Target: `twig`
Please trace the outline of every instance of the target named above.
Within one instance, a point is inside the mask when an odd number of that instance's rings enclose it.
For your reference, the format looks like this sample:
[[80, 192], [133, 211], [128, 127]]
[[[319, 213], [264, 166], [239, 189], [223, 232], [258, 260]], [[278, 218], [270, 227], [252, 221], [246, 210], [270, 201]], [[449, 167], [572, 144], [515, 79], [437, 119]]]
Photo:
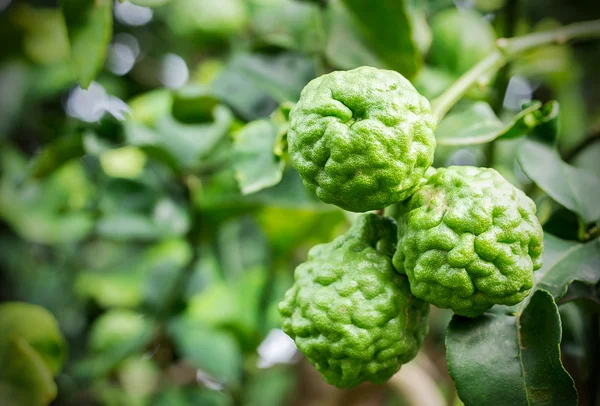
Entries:
[[432, 101], [432, 109], [438, 123], [454, 105], [485, 75], [495, 73], [511, 60], [522, 53], [540, 46], [555, 43], [561, 44], [571, 40], [596, 38], [600, 38], [600, 19], [586, 22], [580, 22], [564, 26], [550, 31], [535, 33], [509, 39], [501, 38], [497, 40], [497, 49], [464, 74], [439, 96]]

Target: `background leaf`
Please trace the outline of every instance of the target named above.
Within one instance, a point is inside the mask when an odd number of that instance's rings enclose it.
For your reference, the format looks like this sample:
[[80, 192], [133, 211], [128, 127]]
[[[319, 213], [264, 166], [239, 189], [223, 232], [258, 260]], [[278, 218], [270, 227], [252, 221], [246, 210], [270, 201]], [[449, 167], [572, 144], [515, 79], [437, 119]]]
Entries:
[[107, 48], [112, 36], [112, 11], [113, 1], [109, 0], [61, 0], [61, 5], [67, 29], [71, 51], [71, 63], [75, 77], [82, 88], [87, 89], [96, 76], [102, 68], [106, 57]]
[[343, 0], [343, 2], [361, 27], [366, 38], [372, 48], [377, 54], [381, 60], [385, 62], [388, 68], [398, 71], [408, 78], [414, 77], [421, 67], [422, 61], [416, 45], [413, 40], [412, 22], [410, 18], [407, 3], [403, 0], [383, 0], [376, 2], [365, 2], [361, 0]]
[[[284, 162], [274, 154], [275, 143], [278, 137], [278, 129], [276, 125], [269, 120], [264, 119], [251, 122], [241, 129], [235, 136], [233, 161], [237, 179], [239, 183], [242, 194], [246, 194], [253, 193], [276, 184], [281, 180], [283, 172]], [[261, 165], [255, 165], [258, 161]]]
[[600, 205], [596, 204], [600, 199], [600, 179], [586, 170], [574, 167], [564, 162], [556, 150], [541, 142], [533, 139], [527, 139], [520, 149], [518, 156], [519, 162], [524, 173], [552, 198], [562, 205], [578, 214], [587, 224], [600, 219]]
[[539, 102], [534, 102], [527, 106], [508, 121], [504, 122], [497, 117], [490, 105], [484, 102], [474, 102], [447, 115], [440, 123], [436, 129], [436, 139], [439, 146], [461, 146], [481, 144], [491, 142], [497, 139], [510, 139], [526, 135], [537, 127], [547, 125], [557, 119], [558, 113], [558, 104], [552, 101], [543, 105]]

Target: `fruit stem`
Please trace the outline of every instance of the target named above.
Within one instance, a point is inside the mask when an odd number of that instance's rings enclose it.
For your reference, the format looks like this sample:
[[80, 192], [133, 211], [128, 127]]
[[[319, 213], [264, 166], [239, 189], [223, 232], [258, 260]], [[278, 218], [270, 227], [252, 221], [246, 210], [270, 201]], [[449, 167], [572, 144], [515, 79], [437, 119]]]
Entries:
[[548, 31], [530, 34], [509, 39], [501, 38], [496, 41], [497, 49], [479, 62], [464, 74], [439, 96], [432, 101], [432, 108], [438, 124], [450, 109], [483, 77], [497, 72], [508, 62], [522, 53], [540, 46], [553, 43], [562, 44], [570, 40], [600, 38], [600, 20], [587, 21], [575, 23]]

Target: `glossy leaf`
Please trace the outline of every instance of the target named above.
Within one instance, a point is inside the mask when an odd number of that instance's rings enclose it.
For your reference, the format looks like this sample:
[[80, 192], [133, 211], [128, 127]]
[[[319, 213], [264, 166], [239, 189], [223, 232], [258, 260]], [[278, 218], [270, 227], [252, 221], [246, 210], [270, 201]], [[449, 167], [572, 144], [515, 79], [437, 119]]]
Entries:
[[413, 39], [412, 23], [407, 4], [404, 0], [383, 0], [376, 2], [365, 2], [361, 0], [342, 0], [361, 28], [369, 44], [381, 60], [385, 62], [388, 68], [395, 70], [409, 78], [414, 77], [421, 67], [422, 61], [419, 51]]
[[532, 103], [507, 122], [501, 121], [495, 114], [490, 105], [484, 102], [475, 102], [458, 111], [452, 112], [443, 119], [436, 129], [436, 139], [439, 146], [464, 146], [481, 144], [491, 142], [497, 139], [508, 139], [523, 136], [531, 132], [534, 128], [554, 123], [558, 114], [558, 103], [552, 102], [543, 105], [539, 102]]
[[577, 213], [587, 224], [600, 219], [600, 205], [596, 203], [600, 200], [600, 179], [592, 173], [584, 169], [580, 169], [570, 165], [563, 161], [557, 151], [544, 143], [533, 139], [527, 139], [519, 151], [518, 158], [523, 172], [545, 192], [556, 201], [565, 207]]
[[251, 122], [241, 129], [235, 136], [233, 162], [237, 178], [242, 194], [246, 194], [253, 193], [276, 184], [281, 180], [283, 172], [284, 163], [280, 158], [276, 156], [274, 151], [276, 141], [278, 137], [278, 129], [276, 125], [269, 120], [264, 119]]
[[61, 0], [61, 6], [66, 24], [71, 50], [71, 63], [75, 77], [82, 88], [87, 89], [102, 68], [105, 60], [109, 42], [112, 36], [112, 14], [113, 0]]
[[462, 401], [467, 405], [488, 404], [492, 402], [496, 405], [577, 405], [577, 394], [573, 381], [562, 365], [560, 359], [561, 325], [558, 309], [551, 294], [543, 290], [537, 290], [526, 307], [515, 314], [502, 312], [496, 313], [489, 312], [475, 319], [453, 316], [448, 328], [446, 339], [448, 367]]
[[[576, 393], [571, 379], [561, 366], [558, 348], [561, 328], [556, 306], [553, 302], [560, 300], [575, 280], [580, 294], [585, 295], [581, 285], [587, 286], [592, 292], [600, 280], [600, 273], [596, 270], [600, 259], [600, 243], [596, 241], [585, 244], [565, 240], [546, 234], [544, 240], [544, 266], [534, 273], [534, 285], [531, 296], [515, 307], [497, 306], [478, 318], [470, 319], [454, 316], [450, 324], [446, 340], [450, 372], [456, 382], [461, 399], [467, 404], [481, 404], [486, 399], [502, 399], [503, 404], [576, 404]], [[504, 396], [498, 395], [509, 388], [524, 387], [523, 391], [512, 390]], [[493, 380], [495, 385], [485, 385], [488, 380]], [[572, 291], [573, 299], [578, 298], [577, 293]]]

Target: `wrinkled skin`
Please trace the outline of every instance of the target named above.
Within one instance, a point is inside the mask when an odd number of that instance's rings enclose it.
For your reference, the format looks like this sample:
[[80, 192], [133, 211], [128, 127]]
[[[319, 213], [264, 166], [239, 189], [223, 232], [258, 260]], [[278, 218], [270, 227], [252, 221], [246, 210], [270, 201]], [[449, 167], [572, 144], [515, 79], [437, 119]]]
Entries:
[[397, 270], [408, 276], [412, 294], [438, 307], [452, 309], [456, 314], [469, 317], [477, 317], [495, 304], [513, 305], [522, 301], [529, 293], [533, 283], [533, 272], [542, 266], [543, 231], [535, 214], [536, 210], [534, 202], [521, 191], [512, 185], [493, 169], [468, 167], [439, 168], [410, 199], [400, 205], [398, 224], [399, 242], [393, 261]]
[[380, 209], [409, 197], [414, 191], [424, 173], [433, 161], [435, 146], [434, 130], [435, 124], [428, 101], [416, 91], [410, 82], [397, 72], [369, 67], [362, 67], [348, 71], [338, 71], [313, 79], [302, 91], [300, 99], [290, 114], [290, 126], [288, 134], [289, 150], [292, 162], [300, 174], [306, 187], [325, 202], [334, 204], [346, 210], [358, 212]]
[[329, 243], [316, 246], [310, 251], [308, 261], [296, 267], [295, 276], [296, 282], [279, 305], [283, 330], [294, 339], [298, 348], [319, 371], [327, 382], [341, 388], [350, 388], [364, 381], [384, 383], [405, 363], [414, 358], [422, 343], [428, 327], [429, 305], [411, 295], [406, 277], [399, 275], [392, 267], [391, 259], [396, 243], [396, 226], [393, 220], [370, 213], [361, 216], [347, 233]]

